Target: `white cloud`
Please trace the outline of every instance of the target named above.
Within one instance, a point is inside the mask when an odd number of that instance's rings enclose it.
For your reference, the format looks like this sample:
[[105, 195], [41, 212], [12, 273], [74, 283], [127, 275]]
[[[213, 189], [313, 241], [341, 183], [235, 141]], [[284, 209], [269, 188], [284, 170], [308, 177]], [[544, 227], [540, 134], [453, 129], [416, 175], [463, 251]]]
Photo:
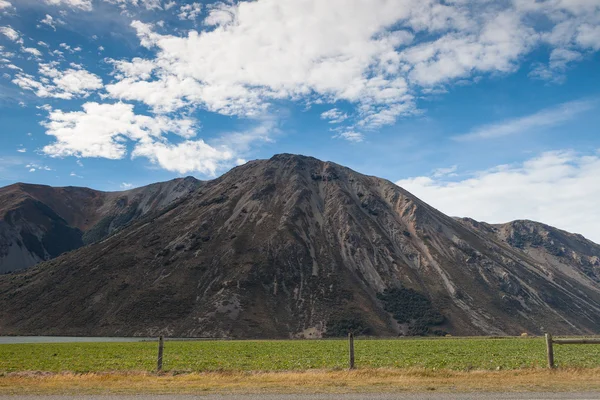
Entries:
[[420, 44], [408, 49], [400, 54], [400, 59], [405, 62], [410, 70], [408, 74], [410, 81], [422, 86], [433, 86], [445, 83], [449, 81], [470, 76], [474, 74], [492, 72], [506, 73], [515, 71], [521, 56], [528, 52], [537, 41], [538, 36], [533, 28], [523, 24], [521, 15], [511, 10], [496, 13], [493, 9], [481, 15], [479, 23], [462, 32], [454, 32], [446, 34], [436, 40]]
[[234, 158], [234, 154], [228, 148], [216, 148], [206, 144], [203, 140], [189, 141], [189, 140], [175, 145], [160, 142], [146, 143], [141, 143], [137, 145], [132, 154], [133, 157], [146, 157], [156, 164], [167, 170], [183, 174], [197, 171], [209, 175], [214, 176], [217, 170]]
[[[335, 130], [336, 137], [359, 143], [369, 131], [394, 123], [399, 118], [419, 113], [418, 102], [423, 95], [444, 92], [449, 85], [476, 82], [486, 76], [514, 73], [532, 51], [548, 48], [548, 61], [534, 66], [531, 76], [555, 80], [573, 64], [599, 49], [600, 7], [596, 0], [512, 0], [500, 2], [465, 0], [288, 0], [226, 1], [203, 5], [199, 2], [185, 4], [155, 0], [99, 0], [127, 8], [121, 15], [132, 16], [131, 8], [170, 9], [181, 18], [195, 21], [193, 30], [169, 29], [170, 24], [133, 22], [141, 45], [148, 49], [146, 57], [109, 60], [113, 65], [112, 79], [100, 96], [111, 101], [138, 102], [160, 118], [171, 113], [188, 113], [198, 108], [211, 112], [261, 121], [277, 109], [282, 101], [330, 105], [322, 118], [339, 125]], [[86, 96], [103, 87], [100, 78], [78, 67], [61, 68], [51, 65], [38, 77], [18, 72], [13, 81], [24, 89], [33, 91], [40, 97], [74, 98]], [[570, 106], [475, 129], [460, 138], [493, 137], [560, 123], [562, 118], [569, 118]], [[170, 142], [166, 136], [144, 144], [145, 153], [154, 148], [151, 159], [158, 164], [170, 164], [168, 154], [199, 151], [202, 146]], [[43, 0], [47, 3], [92, 11], [92, 0]], [[62, 43], [65, 54], [82, 50]], [[245, 134], [249, 142], [271, 137]], [[21, 40], [19, 33], [14, 30], [5, 35]], [[344, 103], [344, 112], [332, 107]], [[62, 52], [53, 53], [64, 60]]]
[[97, 90], [103, 87], [102, 80], [96, 75], [78, 67], [79, 66], [71, 64], [77, 68], [72, 68], [59, 70], [56, 63], [51, 63], [47, 64], [40, 64], [39, 72], [42, 77], [38, 80], [33, 76], [22, 72], [17, 74], [13, 82], [23, 89], [34, 91], [37, 97], [50, 97], [69, 100], [77, 97], [87, 97], [91, 91]]
[[204, 20], [203, 23], [208, 26], [224, 26], [234, 22], [237, 12], [237, 7], [232, 4], [227, 4], [222, 2], [218, 2], [207, 6], [209, 8], [208, 15]]
[[584, 155], [569, 151], [548, 152], [517, 165], [503, 165], [473, 174], [470, 178], [454, 181], [429, 177], [419, 177], [401, 180], [397, 184], [448, 215], [457, 216], [466, 216], [491, 223], [502, 223], [518, 219], [527, 219], [539, 221], [571, 232], [580, 233], [600, 244], [600, 215], [597, 204], [600, 197], [600, 152]]
[[39, 23], [44, 24], [49, 26], [56, 31], [56, 24], [64, 25], [66, 23], [65, 22], [59, 19], [55, 20], [51, 15], [47, 14], [46, 14], [44, 18]]
[[[142, 45], [156, 51], [156, 57], [145, 61], [155, 65], [152, 76], [126, 76], [107, 86], [108, 94], [117, 99], [144, 102], [158, 112], [169, 112], [185, 107], [193, 106], [228, 115], [251, 117], [264, 115], [272, 101], [285, 100], [317, 99], [323, 103], [345, 100], [355, 104], [360, 120], [350, 130], [378, 128], [395, 122], [398, 117], [418, 112], [415, 101], [417, 92], [437, 90], [432, 87], [470, 78], [486, 73], [510, 73], [516, 70], [525, 55], [540, 44], [543, 36], [531, 22], [530, 14], [542, 12], [541, 8], [461, 1], [449, 2], [405, 0], [401, 7], [391, 0], [353, 0], [351, 4], [341, 1], [262, 0], [253, 2], [217, 3], [208, 6], [204, 25], [217, 27], [213, 30], [199, 32], [193, 30], [183, 37], [156, 33], [152, 25], [136, 21], [132, 25], [137, 31]], [[547, 5], [556, 12], [563, 12], [568, 5], [555, 0]], [[413, 44], [414, 33], [423, 33], [426, 39]], [[560, 52], [555, 52], [552, 62], [560, 66]], [[192, 10], [193, 6], [187, 3], [181, 10]]]
[[453, 165], [453, 166], [445, 168], [439, 168], [435, 169], [432, 173], [433, 178], [439, 178], [447, 176], [456, 176], [456, 171], [458, 170], [458, 166], [457, 165]]
[[460, 140], [487, 139], [522, 133], [538, 128], [555, 126], [572, 119], [581, 114], [594, 108], [597, 101], [587, 100], [581, 100], [561, 104], [558, 106], [545, 109], [528, 116], [521, 117], [479, 127], [464, 135], [455, 136], [454, 139]]
[[115, 69], [114, 73], [115, 77], [119, 80], [129, 79], [134, 80], [146, 80], [151, 78], [153, 71], [158, 68], [153, 61], [137, 57], [129, 61], [115, 60], [111, 59], [105, 60], [109, 63], [112, 63]]
[[5, 36], [10, 40], [14, 42], [22, 44], [23, 40], [18, 32], [11, 27], [9, 26], [2, 26], [4, 27], [0, 27], [0, 34], [4, 35]]
[[0, 0], [0, 10], [1, 10], [13, 7], [12, 6], [12, 4], [6, 0]]
[[73, 48], [65, 43], [60, 43], [59, 46], [72, 54], [73, 54], [82, 50], [82, 48], [78, 46], [78, 47]]
[[[75, 112], [51, 111], [43, 125], [46, 129], [46, 134], [56, 138], [56, 142], [44, 147], [43, 152], [54, 157], [74, 156], [79, 157], [100, 157], [110, 159], [122, 159], [128, 154], [128, 144], [133, 144], [132, 158], [145, 157], [155, 164], [167, 170], [180, 173], [198, 172], [214, 176], [218, 170], [228, 166], [233, 161], [235, 152], [225, 145], [211, 146], [200, 139], [191, 140], [196, 134], [194, 121], [189, 119], [174, 120], [163, 116], [154, 117], [134, 114], [133, 105], [121, 103], [110, 104], [84, 103], [83, 111]], [[166, 135], [170, 132], [184, 138], [182, 142], [175, 144], [169, 142]]]
[[56, 138], [56, 142], [44, 147], [43, 152], [52, 156], [100, 157], [111, 159], [122, 159], [127, 153], [127, 139], [138, 143], [146, 144], [164, 140], [163, 134], [171, 132], [188, 139], [195, 135], [193, 120], [188, 119], [172, 120], [166, 117], [153, 117], [135, 114], [133, 110], [133, 105], [121, 103], [109, 104], [100, 104], [91, 102], [83, 104], [83, 111], [67, 112], [60, 110], [54, 110], [49, 113], [48, 120], [41, 124], [46, 128], [46, 134]]
[[26, 153], [27, 151], [27, 149], [25, 148], [19, 148], [17, 151], [17, 152], [22, 153]]
[[274, 118], [264, 118], [256, 125], [241, 131], [230, 132], [222, 134], [220, 138], [214, 140], [214, 143], [222, 147], [228, 147], [234, 149], [236, 153], [243, 153], [249, 151], [252, 145], [261, 142], [273, 142], [273, 136], [281, 133], [277, 125], [277, 120]]
[[44, 171], [51, 171], [53, 170], [49, 167], [45, 165], [42, 165], [34, 163], [30, 163], [25, 166], [25, 168], [29, 169], [29, 172]]
[[22, 50], [24, 52], [32, 55], [35, 57], [41, 57], [42, 55], [42, 54], [38, 49], [34, 48], [27, 48], [23, 47]]
[[578, 30], [578, 34], [576, 39], [576, 43], [582, 47], [591, 49], [596, 51], [600, 49], [600, 26], [596, 25], [586, 24], [587, 25], [580, 26]]
[[202, 3], [193, 2], [195, 3], [186, 4], [180, 7], [179, 11], [178, 18], [182, 20], [195, 20], [202, 11]]
[[[398, 118], [419, 112], [416, 101], [421, 94], [444, 92], [446, 85], [478, 80], [483, 75], [512, 73], [518, 69], [528, 53], [546, 44], [551, 51], [548, 63], [535, 66], [530, 76], [559, 80], [568, 66], [600, 48], [600, 8], [596, 0], [514, 0], [502, 2], [461, 0], [338, 0], [258, 0], [208, 4], [201, 30], [172, 34], [157, 33], [152, 25], [136, 21], [131, 24], [137, 31], [141, 44], [156, 52], [155, 56], [145, 60], [118, 60], [115, 64], [115, 80], [105, 89], [113, 99], [143, 102], [159, 114], [197, 107], [226, 115], [256, 118], [268, 113], [272, 104], [284, 100], [333, 104], [339, 99], [356, 106], [352, 125], [343, 120], [346, 130], [360, 134], [395, 122]], [[152, 9], [176, 7], [176, 2], [155, 0], [102, 0], [108, 3]], [[202, 2], [183, 4], [177, 12], [181, 19], [200, 19]], [[48, 3], [92, 10], [92, 0], [43, 0]], [[132, 63], [131, 70], [145, 64], [151, 73], [126, 74], [126, 63]], [[77, 51], [65, 45], [65, 50]]]
[[148, 10], [162, 9], [161, 2], [160, 0], [103, 0], [106, 2], [119, 5], [122, 8], [126, 8], [127, 6], [144, 7]]
[[3, 67], [17, 71], [23, 71], [22, 68], [19, 67], [13, 64], [4, 64]]
[[133, 184], [124, 182], [122, 183], [121, 183], [120, 187], [123, 189], [128, 190], [126, 189], [131, 189], [133, 186]]
[[528, 76], [535, 78], [552, 81], [559, 83], [563, 82], [565, 79], [565, 73], [570, 64], [583, 59], [583, 55], [580, 52], [567, 49], [562, 49], [555, 49], [551, 52], [548, 64], [536, 64]]
[[57, 6], [62, 6], [74, 9], [77, 9], [85, 11], [92, 11], [92, 0], [42, 0], [47, 4]]
[[340, 110], [336, 108], [333, 108], [321, 114], [321, 119], [325, 119], [329, 120], [329, 123], [335, 124], [340, 123], [344, 121], [348, 118], [348, 115]]
[[341, 138], [351, 142], [358, 143], [363, 142], [364, 140], [364, 136], [360, 133], [352, 131], [344, 131], [334, 136], [334, 138]]

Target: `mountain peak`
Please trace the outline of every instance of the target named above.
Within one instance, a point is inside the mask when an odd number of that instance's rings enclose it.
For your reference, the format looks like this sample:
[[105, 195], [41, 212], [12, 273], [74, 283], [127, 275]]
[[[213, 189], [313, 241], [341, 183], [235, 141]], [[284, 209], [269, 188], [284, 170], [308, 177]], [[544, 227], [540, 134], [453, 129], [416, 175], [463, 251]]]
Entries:
[[[539, 333], [551, 326], [556, 333], [595, 333], [600, 325], [600, 246], [577, 240], [577, 236], [537, 228], [533, 231], [450, 218], [387, 180], [360, 174], [342, 166], [302, 155], [280, 154], [268, 160], [251, 161], [211, 181], [188, 186], [178, 180], [125, 192], [102, 194], [100, 218], [85, 225], [85, 236], [92, 244], [64, 254], [26, 273], [0, 279], [0, 334], [153, 335], [164, 333], [179, 336], [240, 337], [317, 337], [338, 334], [348, 329], [375, 335], [420, 334], [503, 334]], [[13, 245], [0, 249], [8, 254], [25, 242], [53, 244], [50, 237], [30, 238], [26, 229], [34, 219], [12, 218], [10, 227], [26, 234], [14, 237]], [[66, 221], [58, 202], [48, 207]], [[61, 248], [43, 247], [57, 253]]]

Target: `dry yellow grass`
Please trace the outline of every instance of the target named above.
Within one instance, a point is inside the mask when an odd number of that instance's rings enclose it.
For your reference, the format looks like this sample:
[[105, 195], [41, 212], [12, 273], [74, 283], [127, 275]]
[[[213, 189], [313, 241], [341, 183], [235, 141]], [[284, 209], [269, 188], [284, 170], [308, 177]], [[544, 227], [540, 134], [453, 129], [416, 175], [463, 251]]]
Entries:
[[119, 393], [123, 394], [142, 393], [172, 394], [217, 393], [285, 393], [360, 392], [440, 391], [447, 392], [492, 391], [600, 391], [600, 369], [563, 369], [552, 371], [541, 369], [529, 369], [509, 371], [473, 371], [465, 372], [442, 370], [438, 371], [424, 370], [360, 369], [353, 371], [312, 370], [304, 372], [222, 372], [156, 375], [147, 373], [100, 373], [82, 374], [14, 373], [0, 377], [0, 394], [46, 394]]

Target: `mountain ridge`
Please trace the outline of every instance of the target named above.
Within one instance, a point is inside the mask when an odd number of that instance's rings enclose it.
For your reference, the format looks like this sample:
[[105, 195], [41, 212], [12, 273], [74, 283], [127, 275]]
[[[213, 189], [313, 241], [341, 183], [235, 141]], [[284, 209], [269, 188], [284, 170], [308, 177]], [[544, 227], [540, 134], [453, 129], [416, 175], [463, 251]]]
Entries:
[[[69, 186], [63, 187], [18, 183], [0, 189], [0, 272], [24, 269], [41, 261], [53, 258], [66, 251], [70, 251], [100, 239], [152, 209], [162, 207], [200, 186], [201, 182], [191, 178], [183, 178], [118, 192], [104, 192], [86, 188]], [[61, 243], [43, 243], [50, 241], [61, 233], [68, 238]]]
[[[157, 335], [255, 338], [316, 337], [336, 335], [348, 329], [381, 336], [404, 334], [455, 334], [459, 335], [540, 333], [550, 329], [556, 333], [582, 334], [598, 332], [600, 324], [600, 287], [595, 277], [600, 246], [592, 244], [575, 258], [571, 251], [550, 253], [552, 246], [565, 247], [572, 238], [545, 234], [542, 227], [504, 229], [487, 224], [448, 217], [390, 181], [357, 173], [349, 168], [307, 157], [285, 154], [249, 162], [211, 181], [163, 209], [155, 210], [102, 240], [20, 273], [0, 278], [0, 300], [6, 307], [0, 311], [0, 334]], [[507, 239], [518, 233], [523, 242], [520, 248]]]

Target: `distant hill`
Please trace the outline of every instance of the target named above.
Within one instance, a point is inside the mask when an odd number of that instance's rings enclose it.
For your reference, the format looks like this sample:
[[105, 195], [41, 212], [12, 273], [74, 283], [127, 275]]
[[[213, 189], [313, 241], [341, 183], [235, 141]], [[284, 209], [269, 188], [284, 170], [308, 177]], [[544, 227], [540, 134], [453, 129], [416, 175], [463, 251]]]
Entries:
[[151, 211], [164, 207], [201, 186], [202, 182], [190, 177], [152, 185], [127, 191], [110, 193], [75, 187], [56, 188], [45, 186], [19, 183], [0, 189], [0, 273], [20, 270], [58, 256], [63, 253], [103, 239], [116, 230]]
[[[496, 335], [528, 333], [583, 334], [600, 333], [599, 246], [581, 237], [527, 220], [498, 225], [448, 217], [387, 180], [360, 174], [340, 165], [302, 156], [282, 154], [267, 160], [252, 161], [190, 191], [165, 207], [133, 207], [147, 211], [114, 232], [101, 228], [95, 242], [19, 273], [0, 277], [0, 334], [105, 335], [154, 335], [255, 338], [317, 337], [345, 335], [349, 331], [373, 335]], [[47, 216], [41, 208], [33, 214], [45, 216], [63, 229], [80, 229], [82, 239], [110, 213], [102, 213], [93, 219], [85, 212], [72, 214], [71, 219], [55, 211], [65, 222]], [[28, 224], [38, 223], [30, 216]]]

